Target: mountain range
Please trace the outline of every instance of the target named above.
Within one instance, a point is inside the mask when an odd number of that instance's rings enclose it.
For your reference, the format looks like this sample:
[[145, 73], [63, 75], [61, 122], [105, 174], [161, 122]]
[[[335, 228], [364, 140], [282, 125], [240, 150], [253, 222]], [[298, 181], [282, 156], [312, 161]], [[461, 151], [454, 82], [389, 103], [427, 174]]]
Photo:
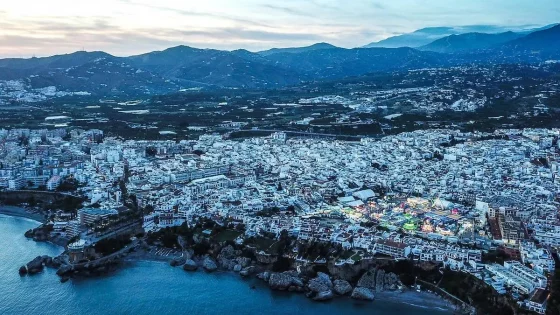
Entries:
[[502, 27], [490, 25], [473, 25], [457, 27], [431, 27], [420, 29], [410, 33], [407, 33], [391, 37], [377, 42], [373, 42], [362, 47], [365, 48], [394, 48], [407, 47], [416, 48], [428, 45], [429, 44], [440, 39], [450, 36], [472, 33], [495, 34], [511, 32], [518, 33], [522, 35], [526, 35], [530, 33], [547, 29], [555, 26], [559, 24], [551, 24], [540, 27], [529, 26], [507, 27]]
[[[493, 34], [474, 32], [445, 36], [415, 48], [364, 48], [344, 49], [325, 43], [321, 43], [306, 47], [275, 49], [253, 53], [246, 50], [225, 51], [181, 46], [129, 57], [116, 57], [104, 52], [80, 52], [41, 58], [19, 59], [0, 59], [0, 80], [23, 80], [34, 88], [54, 86], [63, 91], [86, 91], [96, 95], [139, 95], [167, 93], [190, 87], [215, 88], [274, 88], [297, 84], [307, 81], [330, 80], [375, 72], [405, 70], [432, 67], [442, 67], [469, 64], [541, 62], [550, 59], [560, 59], [560, 24], [527, 33], [515, 32], [504, 32]], [[450, 28], [432, 28], [418, 31], [423, 34], [442, 34], [448, 32]]]
[[469, 33], [457, 35], [451, 35], [434, 41], [426, 45], [418, 47], [419, 50], [430, 51], [444, 53], [450, 53], [463, 52], [471, 50], [476, 50], [492, 48], [504, 43], [523, 37], [521, 33], [507, 32], [495, 34], [479, 33]]

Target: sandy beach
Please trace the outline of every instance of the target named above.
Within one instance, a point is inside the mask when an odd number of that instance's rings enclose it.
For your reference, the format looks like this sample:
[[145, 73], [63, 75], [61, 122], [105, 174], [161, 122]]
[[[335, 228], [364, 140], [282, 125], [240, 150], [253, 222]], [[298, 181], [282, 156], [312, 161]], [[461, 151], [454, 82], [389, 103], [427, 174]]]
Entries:
[[11, 216], [21, 217], [26, 218], [37, 221], [43, 223], [45, 222], [45, 219], [43, 215], [39, 213], [33, 212], [31, 212], [24, 208], [13, 206], [4, 205], [0, 205], [0, 214]]
[[383, 301], [390, 301], [407, 304], [418, 307], [433, 309], [447, 310], [453, 312], [457, 307], [450, 302], [435, 294], [424, 291], [419, 292], [412, 290], [408, 290], [403, 292], [393, 291], [376, 292], [376, 300]]

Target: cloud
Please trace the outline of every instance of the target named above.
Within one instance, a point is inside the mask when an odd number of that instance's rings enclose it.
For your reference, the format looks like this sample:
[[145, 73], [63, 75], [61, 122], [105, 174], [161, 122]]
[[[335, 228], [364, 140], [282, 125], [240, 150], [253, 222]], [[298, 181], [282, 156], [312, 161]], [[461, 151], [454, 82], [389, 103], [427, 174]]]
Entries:
[[306, 17], [310, 17], [313, 15], [309, 12], [292, 8], [281, 6], [272, 5], [268, 4], [263, 4], [262, 7], [273, 10], [282, 12], [291, 15], [302, 16]]
[[560, 2], [556, 0], [541, 0], [543, 5], [535, 6], [528, 2], [520, 1], [518, 6], [507, 6], [508, 0], [496, 0], [491, 2], [480, 0], [453, 2], [445, 0], [391, 0], [206, 0], [202, 1], [150, 0], [98, 0], [79, 6], [62, 6], [64, 0], [50, 0], [48, 4], [30, 6], [34, 0], [9, 1], [0, 11], [0, 56], [25, 56], [67, 53], [84, 47], [88, 50], [102, 50], [117, 55], [127, 55], [162, 49], [181, 44], [203, 48], [260, 50], [275, 47], [290, 47], [307, 45], [319, 42], [328, 42], [341, 47], [356, 47], [391, 36], [430, 26], [446, 26], [464, 29], [473, 24], [482, 25], [472, 30], [487, 31], [505, 31], [513, 28], [499, 25], [541, 25], [557, 22]]
[[235, 16], [215, 13], [208, 12], [194, 11], [187, 10], [170, 7], [154, 5], [153, 4], [141, 3], [131, 0], [119, 0], [119, 1], [127, 3], [131, 5], [170, 13], [190, 17], [206, 17], [219, 19], [226, 20], [243, 24], [264, 27], [269, 27], [271, 26], [263, 22], [252, 19], [248, 19]]
[[83, 47], [87, 50], [103, 50], [113, 54], [122, 56], [142, 53], [153, 50], [161, 50], [171, 46], [183, 44], [201, 48], [231, 49], [241, 47], [253, 50], [259, 50], [275, 46], [281, 46], [287, 43], [300, 44], [306, 44], [310, 42], [326, 41], [328, 37], [310, 32], [289, 32], [280, 30], [252, 29], [248, 27], [225, 27], [177, 29], [163, 28], [143, 28], [127, 29], [114, 25], [109, 20], [97, 19], [81, 24], [46, 20], [30, 22], [27, 26], [33, 28], [43, 28], [47, 31], [34, 33], [24, 32], [25, 28], [19, 27], [15, 24], [4, 21], [0, 22], [1, 27], [10, 29], [10, 34], [0, 34], [0, 55], [5, 56], [28, 57], [33, 55], [44, 56], [60, 53], [67, 53], [79, 50]]

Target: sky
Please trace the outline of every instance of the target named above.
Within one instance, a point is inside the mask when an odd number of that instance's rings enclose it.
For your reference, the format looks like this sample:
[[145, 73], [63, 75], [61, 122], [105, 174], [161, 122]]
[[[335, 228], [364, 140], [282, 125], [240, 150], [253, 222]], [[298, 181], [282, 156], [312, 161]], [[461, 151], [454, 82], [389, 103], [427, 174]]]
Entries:
[[554, 0], [304, 0], [0, 0], [0, 57], [21, 57], [44, 56], [74, 52], [79, 50], [96, 51], [105, 51], [117, 56], [125, 56], [143, 53], [179, 45], [230, 50], [242, 48], [255, 51], [278, 47], [298, 47], [320, 42], [327, 42], [342, 47], [357, 47], [392, 36], [431, 26], [456, 26], [480, 24], [486, 25], [513, 26], [527, 25], [538, 26], [560, 22], [560, 1]]

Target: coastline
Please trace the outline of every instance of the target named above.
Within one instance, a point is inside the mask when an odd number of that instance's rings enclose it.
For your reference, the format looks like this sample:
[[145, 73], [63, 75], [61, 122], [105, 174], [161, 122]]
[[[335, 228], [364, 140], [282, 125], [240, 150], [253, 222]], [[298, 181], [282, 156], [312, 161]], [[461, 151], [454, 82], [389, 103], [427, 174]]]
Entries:
[[[0, 271], [9, 275], [1, 280], [0, 287], [11, 288], [6, 292], [4, 308], [9, 308], [11, 314], [22, 314], [42, 312], [48, 315], [80, 313], [91, 315], [126, 313], [144, 315], [163, 313], [175, 314], [196, 313], [201, 315], [232, 312], [240, 314], [262, 314], [264, 309], [273, 315], [294, 314], [344, 314], [361, 315], [372, 314], [387, 315], [396, 314], [449, 315], [454, 313], [426, 307], [421, 302], [417, 308], [407, 304], [412, 300], [408, 294], [395, 293], [397, 299], [402, 297], [402, 304], [396, 304], [386, 300], [380, 293], [377, 300], [372, 302], [363, 302], [344, 297], [325, 302], [314, 302], [299, 294], [271, 291], [266, 283], [254, 277], [242, 279], [236, 273], [218, 271], [214, 274], [208, 274], [202, 271], [187, 273], [180, 269], [170, 267], [168, 262], [162, 261], [157, 262], [141, 261], [124, 265], [116, 271], [97, 277], [80, 277], [61, 284], [52, 269], [47, 269], [42, 273], [22, 280], [12, 267], [26, 260], [42, 254], [56, 255], [59, 251], [43, 244], [34, 245], [20, 237], [22, 232], [34, 224], [30, 221], [22, 218], [18, 220], [3, 220], [3, 229], [4, 241], [15, 246], [6, 246], [8, 250], [1, 253], [4, 263]], [[31, 252], [25, 246], [30, 244]], [[56, 297], [50, 299], [45, 296]]]
[[[375, 298], [372, 302], [374, 306], [377, 303], [389, 302], [406, 304], [415, 307], [427, 309], [435, 309], [453, 314], [459, 309], [450, 301], [438, 295], [424, 291], [419, 292], [414, 290], [407, 289], [404, 291], [387, 291], [375, 292]], [[153, 263], [164, 264], [171, 268], [183, 269], [180, 267], [172, 267], [169, 263], [175, 257], [169, 256], [160, 256], [141, 250], [127, 255], [122, 261], [129, 264], [140, 263]], [[246, 278], [255, 279], [263, 290], [268, 290], [272, 293], [277, 292], [268, 286], [267, 282], [263, 281], [253, 275]], [[237, 272], [219, 269], [214, 273], [223, 273], [239, 277], [239, 281], [243, 280]], [[201, 267], [195, 271], [184, 271], [187, 273], [203, 273], [209, 276], [213, 274], [205, 271]], [[326, 303], [335, 303], [339, 300], [350, 300], [350, 296], [340, 296]], [[299, 294], [295, 292], [289, 292], [289, 294]], [[360, 302], [357, 299], [351, 301]], [[314, 302], [317, 303], [325, 303], [323, 302]], [[286, 290], [282, 292], [288, 293]]]
[[0, 205], [0, 214], [15, 217], [19, 217], [28, 219], [39, 222], [40, 223], [45, 223], [46, 221], [43, 215], [42, 215], [38, 213], [30, 212], [26, 209], [21, 207], [5, 205]]
[[424, 291], [419, 292], [412, 290], [407, 290], [403, 292], [391, 291], [376, 292], [376, 300], [389, 301], [406, 304], [416, 307], [430, 309], [435, 309], [452, 312], [456, 311], [457, 307], [447, 300], [435, 294]]
[[[451, 313], [452, 314], [458, 309], [450, 301], [435, 294], [424, 291], [420, 292], [408, 289], [405, 291], [387, 291], [375, 292], [375, 299], [373, 305], [377, 303], [389, 302], [409, 305], [415, 307], [426, 309], [432, 309]], [[120, 260], [124, 263], [120, 268], [128, 268], [127, 264], [142, 263], [153, 263], [164, 264], [169, 268], [174, 268], [169, 264], [172, 259], [179, 256], [163, 256], [146, 251], [142, 249], [128, 254]], [[0, 215], [4, 215], [14, 217], [32, 220], [38, 223], [45, 222], [40, 214], [29, 212], [24, 208], [12, 206], [0, 206]], [[247, 277], [253, 279], [261, 289], [269, 291], [273, 294], [277, 291], [270, 288], [266, 282], [259, 279], [254, 276]], [[238, 281], [242, 280], [239, 273], [227, 270], [219, 269], [215, 273], [226, 274], [239, 277]], [[342, 296], [326, 303], [336, 303], [338, 301], [350, 300], [350, 296]], [[201, 267], [199, 270], [191, 272], [206, 274], [211, 277], [212, 274], [204, 271]], [[52, 245], [60, 246], [62, 245], [50, 242]], [[291, 294], [298, 294], [293, 291]], [[319, 304], [324, 302], [315, 302]], [[183, 268], [175, 267], [179, 269]]]

